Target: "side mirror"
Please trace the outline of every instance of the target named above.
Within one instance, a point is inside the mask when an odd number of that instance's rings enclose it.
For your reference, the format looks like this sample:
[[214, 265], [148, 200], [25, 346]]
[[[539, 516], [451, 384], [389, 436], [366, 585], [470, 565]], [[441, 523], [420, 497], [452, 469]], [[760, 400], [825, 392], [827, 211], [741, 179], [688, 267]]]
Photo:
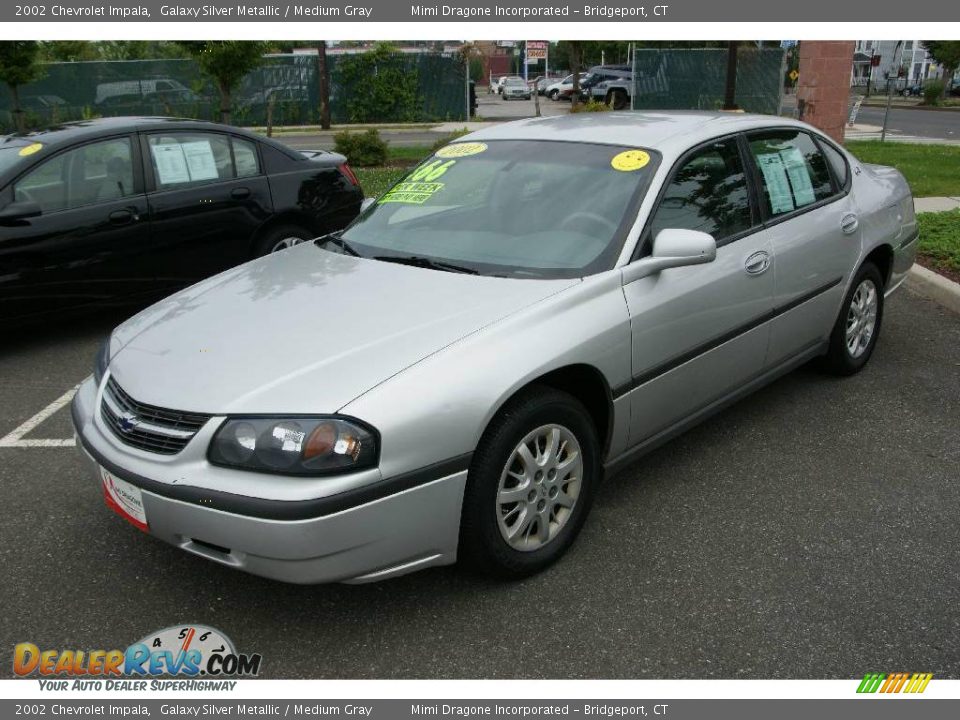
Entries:
[[365, 211], [372, 205], [376, 202], [376, 198], [369, 197], [365, 197], [361, 204], [360, 211], [361, 213]]
[[21, 220], [34, 217], [39, 217], [42, 213], [42, 209], [40, 205], [33, 201], [18, 201], [8, 205], [0, 211], [0, 221], [6, 221]]
[[657, 273], [665, 269], [707, 263], [713, 261], [716, 256], [716, 242], [711, 235], [699, 231], [683, 229], [663, 229], [656, 235], [651, 256], [640, 259], [623, 268], [623, 285], [628, 284], [640, 279]]

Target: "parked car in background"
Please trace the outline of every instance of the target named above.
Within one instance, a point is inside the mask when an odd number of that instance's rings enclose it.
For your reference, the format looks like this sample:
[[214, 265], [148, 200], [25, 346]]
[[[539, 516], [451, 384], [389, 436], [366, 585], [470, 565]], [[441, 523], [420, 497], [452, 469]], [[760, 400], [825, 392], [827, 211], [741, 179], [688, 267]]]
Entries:
[[506, 75], [501, 77], [498, 81], [496, 90], [497, 94], [501, 94], [504, 86], [508, 80], [523, 80], [519, 75]]
[[529, 85], [523, 78], [517, 77], [510, 77], [505, 80], [500, 91], [501, 98], [505, 101], [513, 99], [529, 100], [532, 96], [532, 91]]
[[358, 214], [363, 194], [343, 155], [320, 151], [308, 157], [277, 142], [237, 128], [210, 123], [162, 118], [121, 117], [64, 124], [41, 132], [0, 136], [0, 325], [124, 299], [151, 300], [250, 259], [344, 227]]
[[[554, 100], [569, 99], [572, 93], [573, 87], [573, 74], [569, 74], [563, 79], [548, 85], [545, 94], [549, 99]], [[581, 73], [580, 78], [581, 82], [586, 77], [586, 73]]]
[[[442, 148], [344, 231], [232, 270], [150, 308], [113, 331], [72, 402], [77, 440], [110, 507], [135, 526], [181, 549], [227, 567], [292, 582], [375, 581], [462, 559], [499, 576], [517, 578], [539, 571], [562, 556], [581, 530], [602, 477], [810, 359], [839, 375], [855, 374], [868, 363], [880, 335], [885, 298], [903, 282], [916, 252], [917, 228], [910, 188], [896, 169], [865, 164], [809, 125], [780, 117], [721, 113], [588, 113], [501, 124], [472, 133]], [[640, 528], [639, 545], [657, 544], [649, 526]], [[853, 423], [862, 421], [862, 407], [849, 407]], [[147, 549], [137, 567], [150, 567]]]
[[175, 79], [169, 78], [154, 78], [106, 82], [97, 85], [94, 100], [94, 105], [101, 106], [114, 107], [130, 103], [149, 102], [167, 102], [176, 103], [195, 102], [201, 99], [199, 95]]
[[923, 87], [921, 83], [913, 83], [908, 85], [901, 90], [901, 95], [906, 97], [915, 96], [923, 96]]
[[631, 98], [634, 91], [634, 77], [632, 72], [628, 70], [614, 70], [594, 75], [588, 79], [585, 85], [585, 92], [594, 100], [608, 104], [615, 110], [622, 110], [630, 107]]

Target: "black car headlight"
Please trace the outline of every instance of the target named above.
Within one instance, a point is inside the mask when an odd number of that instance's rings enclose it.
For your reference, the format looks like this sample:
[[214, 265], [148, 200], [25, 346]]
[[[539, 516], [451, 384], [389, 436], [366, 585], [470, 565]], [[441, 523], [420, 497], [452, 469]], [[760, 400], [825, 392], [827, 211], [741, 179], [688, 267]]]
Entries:
[[101, 345], [96, 355], [93, 374], [96, 384], [99, 386], [108, 367], [110, 359], [110, 345], [111, 339], [108, 337]]
[[311, 476], [352, 472], [377, 466], [377, 440], [375, 431], [352, 419], [336, 417], [236, 417], [227, 419], [218, 430], [211, 443], [207, 458], [214, 465], [271, 473]]

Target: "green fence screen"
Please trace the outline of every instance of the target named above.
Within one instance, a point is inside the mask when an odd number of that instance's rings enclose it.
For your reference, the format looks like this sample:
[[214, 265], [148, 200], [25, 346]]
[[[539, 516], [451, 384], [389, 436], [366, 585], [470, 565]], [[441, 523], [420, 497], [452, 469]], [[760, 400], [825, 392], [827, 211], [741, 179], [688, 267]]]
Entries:
[[[122, 115], [158, 115], [218, 120], [219, 96], [210, 80], [202, 76], [194, 60], [176, 60], [100, 61], [47, 64], [43, 79], [20, 88], [21, 103], [29, 127], [39, 127], [56, 122]], [[437, 54], [358, 54], [329, 56], [331, 116], [334, 123], [369, 122], [428, 122], [466, 120], [465, 66], [461, 59]], [[279, 126], [315, 124], [319, 121], [318, 59], [316, 55], [267, 55], [262, 65], [247, 75], [233, 91], [231, 119], [234, 125], [261, 126], [267, 123], [268, 107], [272, 104], [272, 122]], [[12, 99], [7, 88], [0, 89], [0, 132], [13, 129]]]
[[[637, 49], [634, 58], [634, 90], [632, 102], [633, 109], [682, 109], [715, 110], [722, 108], [725, 93], [728, 51], [724, 49]], [[738, 106], [747, 112], [778, 114], [781, 96], [784, 50], [780, 48], [758, 48], [742, 45], [738, 52], [735, 99]]]

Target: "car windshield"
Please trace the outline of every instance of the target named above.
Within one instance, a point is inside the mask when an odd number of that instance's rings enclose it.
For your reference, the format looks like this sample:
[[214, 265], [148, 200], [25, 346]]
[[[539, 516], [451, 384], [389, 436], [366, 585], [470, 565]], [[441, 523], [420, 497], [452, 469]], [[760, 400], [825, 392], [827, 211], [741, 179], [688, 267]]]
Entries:
[[525, 81], [519, 78], [511, 78], [506, 81], [505, 85], [526, 85]]
[[375, 202], [339, 239], [349, 250], [366, 257], [448, 266], [438, 269], [456, 269], [483, 274], [543, 278], [581, 277], [612, 267], [659, 158], [650, 150], [588, 143], [504, 140], [456, 143], [441, 149]]

